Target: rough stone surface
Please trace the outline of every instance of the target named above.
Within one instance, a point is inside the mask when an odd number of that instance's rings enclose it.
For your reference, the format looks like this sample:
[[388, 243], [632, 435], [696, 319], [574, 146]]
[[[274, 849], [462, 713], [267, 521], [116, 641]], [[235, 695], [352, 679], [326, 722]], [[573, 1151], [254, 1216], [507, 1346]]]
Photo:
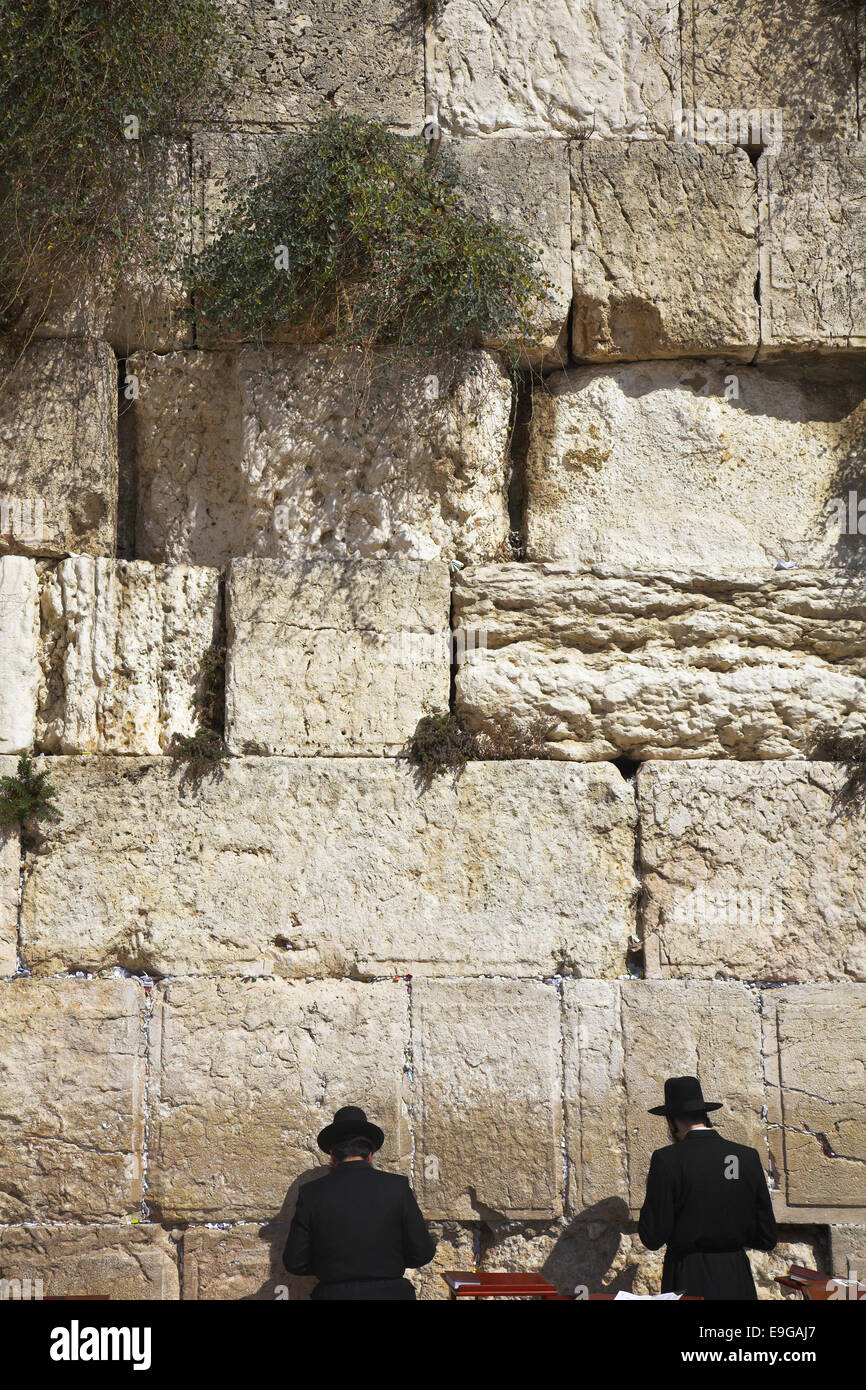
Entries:
[[524, 238], [537, 256], [537, 269], [549, 284], [532, 311], [534, 338], [523, 353], [527, 363], [564, 364], [568, 358], [567, 322], [572, 296], [569, 161], [566, 143], [554, 139], [466, 138], [443, 142], [441, 148], [454, 159], [463, 176], [469, 193], [469, 208], [477, 215], [509, 227]]
[[463, 629], [485, 634], [486, 648], [473, 650], [457, 671], [457, 706], [473, 725], [488, 726], [504, 711], [520, 723], [542, 718], [550, 729], [546, 747], [551, 756], [582, 760], [602, 758], [775, 758], [803, 755], [810, 750], [821, 724], [836, 724], [852, 737], [866, 732], [866, 604], [845, 576], [813, 568], [723, 580], [705, 574], [581, 573], [556, 565], [503, 564], [467, 568], [454, 577], [454, 622]]
[[[764, 131], [764, 140], [741, 140], [758, 146], [778, 129], [782, 140], [817, 140], [858, 136], [857, 79], [859, 69], [856, 6], [843, 3], [829, 4], [824, 0], [739, 0], [687, 0], [680, 6], [683, 62], [682, 99], [686, 110], [723, 112], [727, 129], [721, 138], [736, 142], [743, 113], [776, 113]], [[717, 116], [706, 118], [707, 129], [712, 133]]]
[[856, 1278], [861, 1283], [866, 1282], [866, 1227], [853, 1225], [842, 1225], [830, 1227], [830, 1240], [831, 1272], [839, 1278], [850, 1279]]
[[561, 1209], [561, 1045], [558, 995], [552, 981], [487, 979], [466, 981], [423, 981], [413, 988], [412, 1066], [419, 1092], [414, 1106], [416, 1182], [421, 1207], [432, 1217], [462, 1220], [500, 1215], [527, 1216], [556, 1215]]
[[107, 342], [69, 341], [32, 341], [19, 357], [6, 343], [0, 349], [0, 368], [4, 374], [3, 407], [0, 416], [0, 496], [3, 501], [0, 551], [38, 555], [58, 555], [73, 551], [95, 554], [113, 554], [117, 506], [117, 365]]
[[243, 71], [231, 79], [231, 96], [220, 116], [226, 124], [302, 126], [335, 112], [343, 116], [368, 119], [420, 133], [424, 122], [424, 52], [421, 7], [398, 0], [310, 0], [303, 5], [277, 5], [261, 0], [228, 0], [229, 16], [237, 25]]
[[144, 1124], [144, 994], [133, 980], [19, 979], [0, 985], [0, 1034], [4, 1039], [0, 1081], [0, 1223], [112, 1220], [138, 1213], [142, 1192], [142, 1151]]
[[622, 1027], [625, 1062], [625, 1116], [628, 1139], [629, 1204], [636, 1213], [642, 1205], [651, 1153], [669, 1142], [665, 1120], [647, 1114], [648, 1107], [663, 1101], [663, 1083], [665, 1076], [698, 1075], [706, 1098], [723, 1101], [723, 1109], [713, 1114], [713, 1123], [727, 1138], [756, 1147], [768, 1167], [763, 1111], [765, 1096], [761, 1060], [761, 1027], [758, 994], [740, 983], [688, 981], [635, 981], [622, 984]]
[[408, 1171], [409, 1145], [404, 1102], [404, 1066], [409, 1037], [408, 995], [404, 985], [389, 981], [371, 984], [343, 981], [292, 984], [278, 980], [175, 980], [158, 987], [152, 1033], [152, 1089], [149, 1128], [148, 1202], [161, 1220], [270, 1220], [278, 1215], [289, 1185], [324, 1160], [314, 1138], [338, 1108], [362, 1097], [366, 1113], [387, 1133], [379, 1163], [391, 1171]]
[[532, 6], [513, 0], [492, 7], [479, 0], [450, 0], [435, 8], [428, 28], [427, 69], [432, 105], [444, 130], [471, 135], [511, 134], [520, 135], [553, 134], [592, 136], [666, 134], [680, 90], [676, 9], [661, 0], [632, 0], [627, 6], [617, 0], [537, 0]]
[[814, 984], [765, 993], [763, 1000], [769, 1131], [773, 1162], [790, 1207], [866, 1207], [866, 986]]
[[221, 564], [235, 555], [435, 558], [440, 555], [465, 560], [493, 555], [508, 532], [506, 455], [511, 394], [507, 372], [492, 355], [476, 351], [448, 361], [432, 358], [422, 366], [376, 358], [368, 370], [356, 356], [338, 357], [331, 349], [241, 349], [237, 352], [194, 352], [132, 360], [141, 378], [141, 393], [136, 405], [139, 479], [137, 546], [141, 558], [191, 564]]
[[633, 1212], [641, 1208], [651, 1152], [668, 1141], [664, 1125], [646, 1111], [660, 1100], [666, 1075], [699, 1075], [706, 1097], [725, 1102], [717, 1123], [728, 1137], [764, 1149], [762, 1111], [764, 1100], [758, 995], [739, 983], [634, 980], [621, 982], [565, 981], [564, 988], [566, 1143], [569, 1170], [568, 1209], [605, 1222], [613, 1213], [625, 1216], [625, 1195]]
[[[487, 1229], [481, 1268], [487, 1270], [538, 1271], [566, 1295], [623, 1291], [646, 1295], [660, 1292], [664, 1250], [649, 1253], [638, 1239], [635, 1223], [615, 1218], [608, 1208], [597, 1208], [574, 1219], [551, 1223], [496, 1223]], [[784, 1289], [774, 1282], [776, 1275], [786, 1273], [792, 1262], [823, 1268], [822, 1249], [818, 1232], [782, 1227], [778, 1246], [770, 1253], [748, 1251], [759, 1299], [776, 1300], [787, 1298], [799, 1299], [799, 1294]]]
[[[0, 829], [0, 977], [14, 973], [17, 967], [18, 904], [21, 855], [19, 830], [14, 828]], [[0, 757], [0, 777], [15, 775], [17, 760], [10, 757]]]
[[[227, 587], [228, 647], [226, 707], [229, 748], [238, 753], [324, 754], [399, 753], [423, 714], [448, 708], [450, 685], [450, 575], [445, 561], [425, 563], [398, 561], [312, 561], [305, 563], [252, 560], [232, 561]], [[268, 696], [262, 699], [262, 671], [267, 671]]]
[[637, 775], [643, 896], [642, 918], [648, 972], [672, 976], [723, 976], [782, 982], [866, 977], [866, 907], [861, 813], [846, 814], [838, 799], [847, 779], [839, 764], [790, 760], [774, 762], [649, 763]]
[[259, 1224], [241, 1224], [228, 1229], [190, 1227], [183, 1234], [183, 1299], [196, 1301], [308, 1301], [316, 1280], [288, 1275], [282, 1265], [282, 1255], [288, 1235], [288, 1227], [269, 1223], [264, 1227]]
[[773, 356], [784, 350], [814, 351], [866, 349], [866, 149], [862, 143], [839, 143], [826, 146], [791, 145], [778, 154], [762, 156], [758, 165], [762, 212], [761, 291], [762, 355]]
[[35, 561], [23, 557], [7, 555], [0, 557], [0, 754], [21, 752], [30, 749], [33, 743], [39, 671], [37, 652], [39, 627], [38, 583]]
[[42, 674], [37, 724], [37, 746], [45, 752], [144, 754], [167, 753], [174, 733], [190, 735], [198, 724], [194, 700], [203, 688], [201, 660], [219, 633], [219, 575], [215, 569], [157, 565], [74, 556], [42, 575], [41, 592], [42, 629], [40, 647]]
[[11, 1226], [0, 1229], [0, 1279], [42, 1279], [43, 1296], [60, 1298], [85, 1295], [109, 1297], [113, 1300], [172, 1300], [180, 1297], [176, 1249], [168, 1233], [158, 1226], [138, 1224], [134, 1226]]
[[595, 978], [622, 974], [633, 922], [635, 808], [632, 790], [612, 766], [525, 761], [470, 764], [456, 785], [444, 777], [424, 792], [404, 763], [381, 759], [230, 759], [219, 773], [196, 784], [180, 777], [171, 760], [52, 759], [62, 816], [33, 859], [22, 903], [22, 958], [36, 972], [120, 966], [159, 974], [204, 973], [246, 969], [298, 976], [412, 973], [452, 975], [577, 973]]
[[432, 1261], [421, 1269], [406, 1271], [406, 1276], [416, 1289], [416, 1296], [419, 1301], [443, 1301], [449, 1299], [449, 1290], [442, 1277], [444, 1271], [471, 1271], [477, 1246], [477, 1227], [467, 1223], [449, 1222], [427, 1222], [432, 1235], [437, 1242], [437, 1249]]
[[756, 175], [745, 151], [666, 141], [587, 141], [572, 146], [573, 211], [572, 216], [574, 308], [572, 324], [573, 355], [590, 360], [672, 357], [714, 353], [751, 359], [759, 341], [759, 313], [754, 291], [758, 267], [758, 219]]
[[828, 500], [848, 496], [848, 478], [860, 468], [866, 425], [863, 381], [821, 364], [799, 371], [781, 365], [761, 369], [713, 360], [646, 363], [555, 373], [535, 392], [527, 467], [527, 537], [530, 559], [564, 559], [581, 569], [607, 564], [637, 569], [703, 569], [720, 577], [783, 561], [819, 565], [835, 559], [862, 565], [861, 547], [851, 550], [829, 526]]
[[[70, 338], [106, 340], [122, 357], [139, 350], [163, 352], [193, 343], [192, 311], [184, 276], [191, 246], [191, 189], [188, 145], [181, 141], [142, 142], [140, 146], [126, 145], [122, 157], [137, 160], [136, 204], [118, 216], [130, 216], [139, 232], [124, 248], [120, 264], [113, 268], [107, 255], [96, 271], [53, 284], [49, 293], [37, 276], [22, 297], [16, 331], [50, 339]], [[148, 205], [153, 233], [142, 234], [140, 206]]]

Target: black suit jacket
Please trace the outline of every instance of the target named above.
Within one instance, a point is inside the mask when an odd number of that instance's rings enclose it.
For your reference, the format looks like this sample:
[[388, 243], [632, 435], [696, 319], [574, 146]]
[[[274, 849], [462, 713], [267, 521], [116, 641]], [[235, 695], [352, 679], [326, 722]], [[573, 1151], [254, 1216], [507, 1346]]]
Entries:
[[436, 1248], [406, 1177], [379, 1171], [364, 1161], [346, 1161], [333, 1168], [326, 1176], [301, 1187], [283, 1258], [284, 1265], [291, 1274], [316, 1276], [322, 1284], [402, 1278], [405, 1269], [422, 1267], [432, 1259]]
[[681, 1256], [699, 1252], [733, 1251], [748, 1248], [771, 1250], [777, 1242], [777, 1229], [765, 1175], [757, 1150], [726, 1139], [716, 1130], [690, 1131], [681, 1141], [652, 1153], [644, 1204], [639, 1219], [639, 1237], [651, 1251], [667, 1245], [669, 1255]]

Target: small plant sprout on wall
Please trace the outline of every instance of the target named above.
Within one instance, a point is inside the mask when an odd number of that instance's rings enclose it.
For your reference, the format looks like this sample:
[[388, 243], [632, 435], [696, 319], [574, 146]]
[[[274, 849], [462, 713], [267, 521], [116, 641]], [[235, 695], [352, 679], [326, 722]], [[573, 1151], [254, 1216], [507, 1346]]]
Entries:
[[431, 786], [435, 778], [451, 770], [455, 779], [459, 778], [469, 761], [501, 761], [527, 759], [542, 759], [549, 756], [546, 746], [556, 725], [539, 717], [523, 723], [505, 714], [497, 716], [486, 729], [477, 731], [467, 729], [459, 715], [447, 712], [423, 716], [403, 750], [403, 756], [414, 768], [421, 784], [426, 787]]
[[57, 822], [62, 816], [54, 804], [57, 792], [50, 784], [48, 770], [36, 771], [31, 758], [28, 754], [22, 753], [19, 758], [15, 775], [0, 777], [0, 829], [20, 828], [25, 831], [33, 831], [39, 821]]
[[531, 331], [531, 311], [546, 288], [532, 252], [512, 230], [474, 215], [468, 208], [468, 189], [448, 153], [427, 153], [424, 138], [397, 137], [378, 123], [329, 116], [304, 133], [281, 143], [266, 173], [233, 184], [226, 178], [226, 204], [208, 244], [194, 262], [193, 293], [204, 324], [216, 335], [259, 340], [280, 326], [300, 329], [306, 338], [329, 338], [340, 344], [368, 347], [384, 345], [410, 350], [455, 349], [477, 343], [481, 334], [502, 343], [514, 358]]

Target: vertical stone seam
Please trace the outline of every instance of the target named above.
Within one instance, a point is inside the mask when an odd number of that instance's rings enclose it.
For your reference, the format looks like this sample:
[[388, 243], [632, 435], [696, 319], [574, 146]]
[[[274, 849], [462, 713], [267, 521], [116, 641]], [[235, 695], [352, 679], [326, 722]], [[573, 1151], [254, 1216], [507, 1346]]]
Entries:
[[[552, 980], [557, 991], [559, 1003], [560, 1042], [559, 1077], [561, 1118], [560, 1120], [561, 1178], [562, 1213], [564, 1217], [568, 1211], [570, 1184], [567, 1139], [566, 1056], [566, 1016], [563, 977], [558, 975]], [[582, 1061], [579, 1047], [578, 1052], [578, 1070], [579, 1080], [578, 1095], [582, 1094], [580, 1069]], [[581, 1170], [582, 1168], [582, 1125], [579, 1125], [581, 1150]]]
[[415, 1083], [414, 1060], [414, 1019], [412, 989], [412, 981], [406, 981], [408, 1038], [405, 1053], [404, 1067], [408, 1084], [407, 1091], [407, 1121], [410, 1145], [410, 1168], [409, 1181], [414, 1191], [415, 1183], [415, 1167], [416, 1145], [415, 1122]]
[[137, 984], [144, 992], [145, 1004], [142, 1022], [144, 1034], [144, 1086], [142, 1102], [143, 1106], [141, 1171], [142, 1193], [141, 1198], [140, 1217], [143, 1222], [150, 1222], [150, 1209], [147, 1200], [150, 1127], [150, 1107], [152, 1080], [151, 1057], [151, 1026], [154, 1015], [152, 993], [152, 988], [146, 988], [142, 981], [138, 979]]

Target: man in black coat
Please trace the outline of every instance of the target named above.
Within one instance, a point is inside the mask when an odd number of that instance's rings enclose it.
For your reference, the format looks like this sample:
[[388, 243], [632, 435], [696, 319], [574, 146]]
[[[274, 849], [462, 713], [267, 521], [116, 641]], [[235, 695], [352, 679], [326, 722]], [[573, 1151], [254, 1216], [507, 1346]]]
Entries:
[[721, 1103], [704, 1101], [698, 1078], [680, 1077], [665, 1081], [665, 1104], [650, 1110], [650, 1114], [666, 1116], [672, 1145], [653, 1152], [639, 1224], [639, 1240], [652, 1251], [666, 1245], [662, 1278], [662, 1292], [682, 1292], [712, 1300], [756, 1300], [757, 1293], [745, 1248], [770, 1251], [777, 1242], [777, 1230], [766, 1178], [757, 1150], [726, 1139], [710, 1125], [708, 1112], [721, 1108]]
[[373, 1169], [370, 1156], [384, 1144], [383, 1130], [369, 1122], [362, 1108], [349, 1105], [337, 1111], [333, 1122], [318, 1134], [318, 1146], [331, 1157], [331, 1173], [301, 1187], [283, 1258], [284, 1267], [294, 1275], [315, 1275], [319, 1281], [311, 1296], [318, 1301], [377, 1300], [415, 1300], [413, 1285], [403, 1277], [405, 1269], [422, 1267], [432, 1259], [436, 1249], [407, 1178]]

